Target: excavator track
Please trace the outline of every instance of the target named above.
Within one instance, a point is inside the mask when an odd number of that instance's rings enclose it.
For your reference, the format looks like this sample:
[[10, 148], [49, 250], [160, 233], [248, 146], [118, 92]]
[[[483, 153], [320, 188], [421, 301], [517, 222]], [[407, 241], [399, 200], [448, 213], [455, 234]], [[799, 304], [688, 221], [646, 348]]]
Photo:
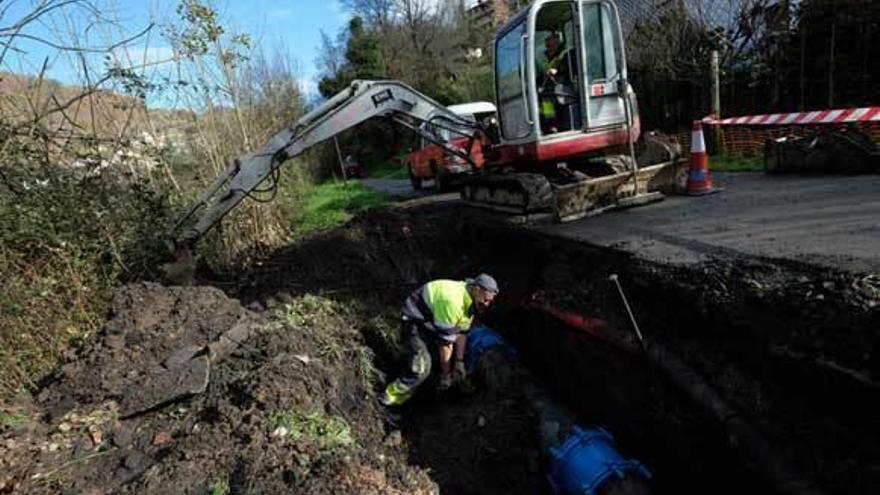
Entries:
[[557, 172], [549, 176], [535, 173], [491, 173], [469, 179], [462, 189], [461, 198], [474, 205], [516, 214], [530, 214], [540, 212], [551, 212], [556, 219], [563, 222], [575, 220], [607, 210], [637, 203], [625, 200], [636, 197], [636, 180], [640, 195], [653, 194], [653, 198], [661, 198], [663, 194], [672, 194], [683, 190], [687, 172], [687, 162], [679, 158], [680, 150], [671, 140], [659, 134], [646, 134], [638, 160], [640, 165], [634, 182], [632, 161], [628, 155], [607, 155], [602, 159], [607, 175], [589, 176], [576, 171]]
[[552, 184], [547, 177], [541, 174], [529, 173], [499, 173], [473, 177], [463, 185], [461, 195], [463, 200], [479, 205], [502, 211], [517, 213], [528, 213], [546, 210], [552, 208], [554, 195]]

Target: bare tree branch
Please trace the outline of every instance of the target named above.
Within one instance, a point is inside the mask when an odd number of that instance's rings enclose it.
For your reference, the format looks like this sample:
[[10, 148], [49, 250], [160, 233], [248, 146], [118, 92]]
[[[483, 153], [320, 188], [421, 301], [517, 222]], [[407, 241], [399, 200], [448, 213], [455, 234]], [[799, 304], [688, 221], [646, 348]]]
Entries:
[[[62, 51], [85, 53], [108, 53], [120, 47], [128, 45], [133, 41], [147, 34], [156, 24], [151, 23], [146, 28], [134, 35], [118, 42], [107, 46], [98, 48], [82, 47], [61, 44], [53, 42], [42, 37], [18, 32], [15, 36], [37, 42]], [[8, 46], [9, 42], [0, 41], [0, 45]]]

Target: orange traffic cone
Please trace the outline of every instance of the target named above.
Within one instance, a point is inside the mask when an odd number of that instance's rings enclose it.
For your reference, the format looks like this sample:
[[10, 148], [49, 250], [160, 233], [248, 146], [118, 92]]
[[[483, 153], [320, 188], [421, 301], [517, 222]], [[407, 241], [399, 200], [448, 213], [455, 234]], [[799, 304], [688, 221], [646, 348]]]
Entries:
[[715, 188], [712, 182], [705, 142], [702, 130], [702, 122], [699, 120], [694, 120], [693, 126], [691, 146], [690, 167], [686, 189], [686, 194], [692, 196], [709, 194], [721, 191], [721, 188]]

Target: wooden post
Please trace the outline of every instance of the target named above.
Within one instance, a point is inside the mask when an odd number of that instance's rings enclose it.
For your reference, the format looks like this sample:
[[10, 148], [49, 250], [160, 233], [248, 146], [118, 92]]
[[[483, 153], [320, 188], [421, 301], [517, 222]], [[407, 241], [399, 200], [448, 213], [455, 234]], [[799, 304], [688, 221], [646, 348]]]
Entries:
[[346, 172], [337, 138], [335, 135], [333, 139], [338, 160], [344, 182], [347, 182], [347, 177]]
[[[712, 111], [716, 119], [721, 119], [720, 75], [720, 69], [719, 54], [717, 50], [713, 50], [711, 53], [712, 95]], [[714, 141], [717, 152], [723, 152], [723, 148], [721, 140], [721, 125], [713, 125]]]

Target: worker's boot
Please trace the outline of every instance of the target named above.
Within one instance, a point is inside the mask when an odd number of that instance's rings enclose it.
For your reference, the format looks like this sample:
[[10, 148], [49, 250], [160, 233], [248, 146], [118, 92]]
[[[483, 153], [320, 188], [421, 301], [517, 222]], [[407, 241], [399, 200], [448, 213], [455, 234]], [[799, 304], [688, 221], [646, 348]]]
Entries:
[[402, 405], [413, 395], [414, 391], [413, 387], [408, 387], [402, 384], [399, 380], [395, 380], [386, 386], [384, 390], [380, 394], [378, 398], [378, 402], [387, 408], [398, 407]]
[[377, 401], [381, 406], [386, 426], [390, 430], [396, 430], [400, 428], [400, 424], [402, 417], [401, 408], [413, 395], [416, 387], [410, 387], [405, 385], [399, 380], [395, 380], [388, 384], [377, 397]]

